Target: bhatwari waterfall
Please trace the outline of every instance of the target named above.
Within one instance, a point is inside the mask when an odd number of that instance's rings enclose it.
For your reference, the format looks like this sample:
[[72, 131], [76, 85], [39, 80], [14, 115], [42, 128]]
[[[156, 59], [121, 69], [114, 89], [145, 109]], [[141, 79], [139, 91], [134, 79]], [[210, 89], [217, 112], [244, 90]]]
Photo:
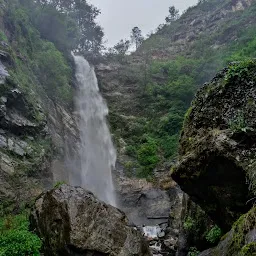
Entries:
[[115, 206], [115, 196], [112, 175], [112, 170], [115, 166], [116, 158], [116, 152], [112, 142], [111, 135], [106, 121], [106, 117], [108, 113], [108, 108], [99, 91], [97, 79], [94, 70], [84, 58], [80, 56], [74, 56], [76, 67], [76, 77], [79, 87], [76, 102], [76, 108], [79, 118], [79, 124], [81, 143], [80, 153], [81, 169], [81, 178], [80, 185], [92, 192], [101, 200]]

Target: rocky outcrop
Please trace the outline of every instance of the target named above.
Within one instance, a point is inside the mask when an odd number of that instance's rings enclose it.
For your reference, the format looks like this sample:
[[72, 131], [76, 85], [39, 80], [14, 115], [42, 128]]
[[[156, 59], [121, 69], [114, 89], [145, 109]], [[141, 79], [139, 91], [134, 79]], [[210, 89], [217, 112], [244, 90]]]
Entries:
[[206, 236], [213, 227], [213, 222], [205, 212], [196, 204], [190, 199], [188, 195], [184, 195], [182, 203], [182, 209], [181, 224], [179, 228], [178, 245], [177, 252], [176, 256], [187, 256], [190, 248], [195, 248], [200, 251], [202, 251], [212, 246], [212, 244], [207, 241]]
[[133, 179], [122, 177], [117, 179], [117, 192], [119, 204], [120, 208], [124, 211], [132, 222], [138, 226], [147, 225], [156, 225], [160, 223], [167, 222], [170, 212], [172, 201], [171, 201], [167, 192], [158, 188], [154, 187], [152, 183], [148, 182], [144, 179]]
[[91, 193], [79, 187], [73, 187], [66, 185], [62, 185], [61, 187], [47, 192], [39, 197], [36, 202], [30, 218], [32, 227], [44, 241], [43, 249], [46, 256], [63, 255], [121, 255], [125, 256], [132, 255], [150, 255], [148, 247], [141, 233], [132, 227], [128, 227], [128, 221], [124, 213], [115, 208], [100, 201]]
[[[234, 221], [243, 213], [247, 212], [251, 206], [247, 202], [255, 191], [255, 183], [254, 174], [255, 170], [256, 140], [256, 98], [256, 80], [255, 76], [256, 68], [256, 61], [247, 61], [240, 63], [233, 63], [229, 67], [218, 74], [210, 83], [205, 85], [198, 93], [190, 109], [187, 114], [180, 142], [180, 158], [179, 163], [172, 176], [185, 192], [189, 194], [194, 201], [198, 203], [223, 230], [228, 231], [231, 227]], [[251, 194], [248, 192], [250, 187]]]
[[[195, 202], [199, 204], [224, 231], [228, 231], [232, 227], [231, 231], [224, 236], [217, 247], [203, 252], [199, 256], [208, 256], [255, 255], [255, 206], [246, 214], [239, 218], [240, 215], [246, 212], [251, 208], [254, 201], [255, 189], [255, 176], [256, 134], [255, 110], [256, 100], [256, 64], [255, 60], [238, 63], [233, 63], [217, 75], [211, 82], [207, 84], [198, 92], [194, 101], [186, 116], [180, 142], [180, 156], [179, 161], [172, 175], [181, 187]], [[195, 240], [193, 245], [201, 241], [194, 236]], [[199, 243], [198, 249], [203, 244]], [[193, 219], [194, 214], [190, 215]]]
[[255, 219], [256, 215], [256, 209], [254, 206], [248, 213], [240, 217], [238, 221], [233, 225], [232, 230], [223, 237], [222, 240], [216, 248], [210, 249], [199, 254], [199, 256], [238, 256], [242, 255], [245, 256], [249, 256], [256, 255], [256, 223]]
[[[54, 182], [65, 180], [69, 181], [67, 160], [71, 158], [74, 163], [78, 162], [75, 158], [77, 154], [79, 136], [76, 127], [76, 121], [69, 109], [54, 102], [44, 93], [39, 89], [35, 94], [34, 89], [37, 85], [33, 84], [29, 90], [19, 85], [19, 81], [13, 74], [9, 76], [8, 70], [15, 67], [13, 60], [9, 53], [11, 46], [4, 42], [0, 42], [0, 116], [0, 208], [3, 209], [0, 214], [14, 210], [18, 211], [20, 207], [27, 203], [40, 194], [46, 188], [50, 188]], [[32, 74], [23, 74], [28, 76]]]
[[175, 255], [178, 248], [179, 237], [182, 227], [182, 220], [184, 212], [184, 201], [186, 196], [172, 179], [166, 173], [162, 174], [165, 178], [158, 177], [159, 179], [159, 184], [149, 182], [145, 179], [141, 179], [122, 177], [117, 178], [116, 188], [118, 200], [118, 207], [124, 211], [131, 222], [131, 223], [141, 227], [143, 226], [162, 229], [159, 237], [154, 238], [154, 241], [150, 241], [154, 249], [155, 244], [161, 245], [161, 253], [165, 253], [167, 252], [171, 255]]

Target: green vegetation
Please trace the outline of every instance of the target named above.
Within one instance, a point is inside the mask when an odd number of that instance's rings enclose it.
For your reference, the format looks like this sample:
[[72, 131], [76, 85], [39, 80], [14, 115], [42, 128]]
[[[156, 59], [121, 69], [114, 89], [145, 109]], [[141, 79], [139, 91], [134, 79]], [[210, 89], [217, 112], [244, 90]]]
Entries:
[[225, 80], [227, 84], [233, 84], [233, 85], [238, 83], [247, 81], [247, 79], [254, 80], [256, 81], [255, 68], [256, 70], [256, 63], [254, 60], [248, 59], [250, 60], [247, 60], [235, 63], [231, 63], [228, 68], [227, 74], [226, 75]]
[[7, 21], [8, 27], [14, 27], [13, 39], [10, 41], [11, 47], [11, 55], [13, 59], [14, 65], [10, 71], [11, 77], [15, 84], [19, 84], [21, 88], [27, 95], [33, 105], [37, 104], [35, 96], [36, 92], [42, 97], [46, 94], [49, 97], [55, 100], [68, 105], [71, 104], [72, 98], [72, 89], [70, 85], [71, 81], [71, 71], [67, 64], [67, 62], [62, 55], [53, 44], [41, 39], [40, 34], [31, 24], [29, 15], [31, 10], [26, 9], [19, 3], [14, 1], [14, 3], [9, 4], [4, 17]]
[[220, 241], [220, 240], [222, 233], [221, 229], [217, 226], [216, 225], [207, 233], [206, 238], [207, 241], [213, 244], [215, 244]]
[[2, 31], [0, 31], [0, 41], [7, 41], [8, 40], [4, 32]]
[[241, 256], [255, 256], [256, 254], [256, 242], [251, 242], [253, 243], [250, 243], [244, 246], [241, 251], [240, 254], [241, 252]]
[[198, 256], [200, 252], [201, 251], [198, 251], [196, 247], [192, 247], [189, 249], [188, 256]]
[[54, 188], [59, 188], [63, 185], [68, 183], [64, 181], [63, 181], [59, 181], [54, 184]]
[[239, 131], [246, 132], [248, 128], [248, 127], [245, 120], [244, 116], [242, 112], [238, 112], [237, 116], [234, 119], [230, 120], [229, 124], [229, 128], [234, 132], [241, 132]]
[[58, 1], [47, 1], [15, 0], [10, 2], [6, 1], [2, 16], [5, 21], [5, 30], [12, 30], [11, 38], [7, 38], [3, 32], [0, 33], [0, 40], [8, 41], [10, 45], [10, 54], [14, 64], [12, 70], [10, 70], [11, 78], [17, 84], [19, 84], [23, 91], [27, 93], [31, 99], [33, 93], [43, 97], [45, 94], [56, 102], [71, 106], [73, 96], [72, 81], [72, 71], [70, 61], [70, 51], [79, 47], [80, 53], [86, 55], [92, 54], [97, 55], [102, 48], [102, 43], [103, 33], [100, 27], [95, 23], [95, 19], [99, 13], [98, 9], [90, 5], [85, 1], [65, 1], [61, 3]]
[[188, 231], [192, 231], [195, 227], [196, 223], [195, 222], [191, 217], [187, 217], [187, 218], [183, 224], [184, 229]]
[[156, 166], [159, 161], [159, 159], [157, 155], [157, 151], [158, 149], [156, 141], [153, 140], [155, 139], [149, 138], [148, 137], [146, 143], [142, 144], [139, 148], [137, 152], [138, 155], [137, 156], [138, 161], [141, 166], [141, 168], [139, 171], [138, 175], [141, 177], [146, 177], [151, 175], [153, 170]]
[[[230, 1], [212, 0], [214, 1], [200, 1], [197, 6], [188, 9], [181, 17], [170, 24], [166, 24], [154, 34], [144, 41], [137, 51], [141, 59], [141, 63], [136, 66], [134, 71], [128, 64], [119, 74], [123, 82], [139, 85], [136, 94], [139, 105], [134, 107], [139, 115], [131, 121], [124, 120], [123, 127], [116, 132], [115, 121], [109, 120], [117, 137], [124, 138], [127, 145], [127, 154], [133, 157], [140, 164], [138, 152], [145, 142], [144, 138], [149, 137], [154, 140], [157, 147], [154, 158], [159, 160], [156, 166], [160, 168], [164, 161], [171, 162], [176, 158], [179, 136], [185, 115], [197, 90], [206, 82], [211, 80], [218, 70], [228, 65], [228, 72], [224, 83], [230, 83], [234, 86], [241, 81], [249, 74], [255, 77], [255, 63], [249, 59], [256, 56], [256, 30], [255, 23], [256, 2], [252, 3], [251, 7], [243, 11], [231, 12], [224, 20], [217, 20], [216, 31], [206, 30], [192, 39], [192, 43], [188, 42], [185, 51], [174, 52], [177, 43], [174, 35], [181, 35], [186, 29], [184, 25], [200, 14], [203, 18], [208, 12], [218, 13], [221, 8], [227, 7]], [[240, 129], [247, 129], [246, 122], [238, 114], [235, 119], [230, 121], [230, 128], [234, 130]], [[146, 171], [142, 175], [152, 175], [152, 166]], [[166, 54], [168, 57], [161, 59], [162, 54]], [[236, 61], [243, 61], [240, 63], [228, 63]], [[158, 53], [159, 57], [152, 58]], [[127, 60], [134, 57], [127, 56]], [[132, 131], [131, 126], [137, 128]], [[149, 166], [153, 163], [149, 162]]]
[[42, 244], [40, 239], [34, 234], [29, 231], [29, 223], [27, 214], [23, 214], [15, 216], [8, 216], [4, 218], [0, 219], [0, 256], [38, 256], [40, 255], [39, 251]]
[[228, 246], [229, 246], [228, 256], [234, 255], [236, 252], [240, 252], [241, 255], [255, 255], [256, 251], [255, 243], [251, 243], [246, 245], [246, 234], [255, 228], [255, 224], [256, 208], [254, 207], [246, 214], [241, 216], [234, 224], [232, 229], [233, 229], [234, 234], [231, 241]]

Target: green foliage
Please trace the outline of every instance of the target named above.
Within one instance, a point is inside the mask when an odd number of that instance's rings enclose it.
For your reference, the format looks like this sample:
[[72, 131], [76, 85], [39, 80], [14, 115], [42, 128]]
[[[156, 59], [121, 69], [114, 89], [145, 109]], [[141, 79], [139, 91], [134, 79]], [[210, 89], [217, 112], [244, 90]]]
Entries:
[[126, 154], [129, 156], [134, 156], [132, 157], [136, 156], [137, 152], [136, 147], [132, 145], [128, 145], [125, 150], [126, 150]]
[[188, 255], [186, 256], [198, 256], [200, 252], [201, 251], [198, 251], [196, 247], [191, 247], [189, 250]]
[[158, 146], [157, 148], [157, 143], [154, 139], [150, 138], [147, 138], [147, 142], [141, 145], [139, 148], [137, 152], [137, 158], [139, 163], [142, 167], [140, 171], [139, 172], [138, 176], [149, 176], [153, 174], [152, 172], [154, 168], [155, 168], [159, 161], [159, 158], [157, 154]]
[[166, 159], [170, 158], [174, 158], [176, 156], [177, 152], [177, 150], [179, 142], [179, 135], [178, 133], [170, 136], [166, 135], [162, 137], [159, 139], [160, 147], [161, 148], [163, 152], [163, 155]]
[[256, 207], [254, 206], [248, 213], [241, 216], [234, 224], [232, 228], [233, 232], [233, 234], [232, 238], [227, 246], [228, 248], [228, 255], [230, 256], [235, 255], [238, 251], [242, 255], [247, 255], [245, 256], [254, 255], [249, 253], [251, 252], [255, 253], [255, 243], [250, 243], [252, 244], [245, 245], [246, 239], [246, 234], [248, 233], [255, 228]]
[[255, 256], [256, 254], [256, 242], [252, 242], [248, 244], [243, 247], [240, 253], [241, 256]]
[[0, 41], [8, 41], [8, 40], [4, 32], [2, 31], [0, 31]]
[[192, 231], [193, 230], [195, 226], [195, 222], [191, 217], [187, 217], [184, 223], [183, 224], [184, 229], [188, 231]]
[[207, 233], [206, 238], [207, 241], [213, 244], [215, 244], [220, 240], [222, 233], [221, 229], [216, 225]]
[[15, 216], [8, 216], [0, 220], [0, 255], [3, 256], [39, 256], [40, 254], [39, 250], [40, 250], [42, 244], [40, 239], [34, 234], [28, 231], [29, 225], [28, 217], [25, 215], [19, 215]]
[[125, 162], [124, 166], [125, 170], [125, 174], [129, 177], [135, 176], [134, 175], [136, 172], [137, 167], [138, 169], [138, 164], [137, 166], [136, 162], [130, 161], [126, 161], [128, 162]]
[[30, 18], [33, 24], [39, 31], [42, 37], [54, 43], [58, 49], [65, 52], [69, 52], [75, 49], [79, 49], [80, 53], [86, 55], [89, 53], [98, 54], [103, 47], [103, 38], [104, 34], [102, 28], [96, 23], [95, 19], [101, 13], [98, 9], [84, 0], [68, 0], [64, 1], [50, 0], [51, 1], [38, 0], [34, 1], [30, 0], [19, 0], [30, 12]]
[[[141, 70], [141, 75], [134, 77], [137, 79], [131, 83], [140, 83], [139, 91], [140, 115], [147, 118], [147, 125], [143, 128], [144, 132], [140, 132], [135, 136], [131, 135], [127, 137], [129, 148], [129, 154], [136, 157], [135, 153], [145, 142], [139, 138], [146, 134], [150, 135], [157, 143], [157, 155], [159, 159], [158, 165], [167, 160], [172, 161], [175, 157], [177, 153], [179, 135], [182, 128], [183, 119], [185, 115], [185, 123], [192, 109], [185, 114], [190, 105], [195, 93], [198, 88], [213, 77], [217, 71], [228, 65], [229, 66], [226, 78], [226, 83], [232, 83], [234, 86], [242, 81], [246, 81], [248, 76], [256, 78], [255, 67], [255, 62], [248, 59], [255, 57], [256, 45], [256, 29], [253, 25], [255, 20], [256, 3], [252, 3], [251, 7], [241, 12], [230, 13], [225, 19], [225, 24], [219, 21], [219, 25], [214, 33], [209, 31], [201, 33], [184, 52], [175, 54], [175, 58], [172, 58], [174, 52], [170, 52], [171, 59], [165, 60], [156, 60], [151, 57], [156, 52], [165, 52], [168, 56], [168, 47], [173, 48], [174, 35], [179, 35], [188, 19], [190, 20], [195, 17], [209, 11], [218, 10], [227, 5], [228, 1], [213, 0], [211, 1], [201, 1], [197, 6], [189, 8], [178, 20], [172, 22], [171, 25], [166, 24], [155, 34], [148, 39], [144, 41], [138, 50], [142, 59]], [[246, 131], [249, 129], [246, 124], [246, 120], [239, 114], [228, 124], [233, 131]], [[231, 41], [231, 37], [237, 39]], [[149, 171], [143, 173], [152, 173]], [[235, 63], [228, 64], [235, 61]], [[238, 63], [236, 61], [243, 61]], [[121, 131], [121, 138], [123, 134]]]
[[[39, 94], [42, 98], [46, 94], [51, 98], [66, 105], [70, 105], [72, 101], [73, 93], [71, 86], [70, 87], [72, 73], [67, 61], [67, 56], [65, 56], [57, 49], [55, 45], [42, 39], [39, 31], [35, 28], [31, 22], [32, 17], [31, 16], [37, 9], [30, 10], [34, 4], [30, 5], [22, 2], [22, 4], [18, 1], [12, 1], [5, 12], [5, 16], [7, 29], [12, 28], [11, 55], [13, 59], [14, 65], [13, 69], [9, 72], [11, 76], [10, 77], [15, 83], [20, 85], [21, 88], [27, 95], [32, 104], [36, 105], [37, 100], [35, 95]], [[30, 0], [26, 2], [31, 2]]]
[[238, 112], [237, 116], [233, 119], [229, 121], [229, 128], [234, 132], [245, 132], [249, 129], [244, 118], [244, 114], [242, 112]]
[[50, 95], [55, 101], [61, 100], [62, 102], [71, 103], [73, 94], [72, 95], [71, 89], [69, 84], [71, 77], [71, 68], [67, 64], [63, 56], [60, 52], [56, 50], [55, 46], [51, 43], [44, 43], [42, 46], [42, 50], [37, 56], [35, 65], [34, 65], [36, 73], [37, 73], [41, 83], [43, 84], [46, 89], [48, 95]]
[[64, 181], [63, 181], [59, 181], [54, 184], [54, 188], [59, 188], [63, 185], [68, 183]]
[[225, 79], [227, 83], [236, 84], [247, 80], [247, 78], [253, 79], [254, 78], [256, 82], [256, 77], [255, 73], [256, 67], [256, 62], [253, 60], [249, 59], [241, 62], [231, 64], [228, 69]]

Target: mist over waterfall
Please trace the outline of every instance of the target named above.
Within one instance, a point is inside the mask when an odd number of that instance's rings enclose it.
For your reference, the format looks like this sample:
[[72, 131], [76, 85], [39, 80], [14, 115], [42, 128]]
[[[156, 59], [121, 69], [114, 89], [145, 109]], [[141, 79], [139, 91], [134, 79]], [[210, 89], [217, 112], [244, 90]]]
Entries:
[[80, 185], [94, 193], [98, 198], [112, 205], [115, 205], [115, 196], [112, 175], [112, 169], [114, 168], [116, 160], [116, 152], [112, 142], [111, 135], [106, 121], [106, 117], [108, 113], [108, 109], [106, 104], [99, 91], [97, 79], [94, 70], [84, 58], [80, 56], [73, 56], [76, 64], [76, 78], [79, 86], [78, 93], [76, 100], [76, 110], [78, 113], [81, 145], [80, 149], [81, 173], [80, 177], [81, 177]]

